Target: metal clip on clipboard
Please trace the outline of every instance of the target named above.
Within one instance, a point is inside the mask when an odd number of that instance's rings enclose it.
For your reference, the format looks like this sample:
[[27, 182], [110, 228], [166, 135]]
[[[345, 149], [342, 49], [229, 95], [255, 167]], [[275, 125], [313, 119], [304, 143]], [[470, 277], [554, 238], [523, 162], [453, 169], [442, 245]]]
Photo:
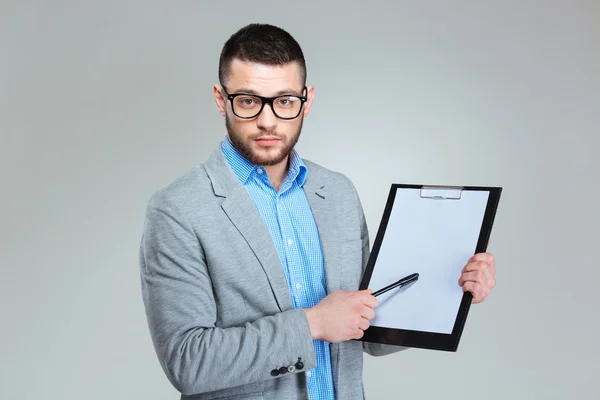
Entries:
[[451, 186], [423, 186], [420, 191], [420, 198], [427, 198], [437, 200], [460, 200], [462, 196], [463, 187]]

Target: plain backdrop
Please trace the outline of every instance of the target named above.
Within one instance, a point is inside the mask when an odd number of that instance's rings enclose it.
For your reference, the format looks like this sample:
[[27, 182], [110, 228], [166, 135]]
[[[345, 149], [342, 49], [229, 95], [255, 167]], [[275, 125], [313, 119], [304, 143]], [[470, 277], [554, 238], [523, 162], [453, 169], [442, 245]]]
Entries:
[[302, 156], [351, 177], [360, 193], [373, 242], [391, 183], [503, 186], [503, 191], [489, 250], [497, 256], [497, 286], [486, 301], [472, 307], [457, 353], [413, 349], [382, 358], [365, 357], [364, 381], [369, 399], [599, 399], [600, 318], [598, 245], [600, 165], [600, 1], [307, 1], [285, 2], [241, 1], [5, 1], [0, 2], [0, 269], [0, 399], [178, 399], [159, 366], [149, 337], [140, 291], [138, 252], [146, 203], [151, 194], [208, 157], [224, 137], [225, 129], [211, 95], [222, 45], [233, 32], [250, 22], [269, 22], [287, 29], [302, 45], [307, 61], [309, 83], [316, 86], [316, 99], [297, 148]]

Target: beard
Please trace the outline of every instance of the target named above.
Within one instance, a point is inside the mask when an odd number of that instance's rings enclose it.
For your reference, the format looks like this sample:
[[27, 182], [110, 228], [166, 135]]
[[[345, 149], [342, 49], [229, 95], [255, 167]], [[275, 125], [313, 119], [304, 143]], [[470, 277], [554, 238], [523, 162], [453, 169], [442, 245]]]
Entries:
[[[296, 132], [292, 135], [290, 139], [286, 139], [285, 136], [277, 134], [277, 132], [260, 132], [250, 135], [244, 140], [243, 136], [235, 132], [232, 126], [228, 114], [225, 118], [225, 123], [229, 139], [233, 147], [244, 157], [252, 163], [256, 165], [267, 166], [275, 165], [281, 163], [291, 153], [299, 139], [302, 128], [303, 122], [302, 118], [299, 126]], [[283, 147], [277, 150], [276, 154], [268, 155], [260, 154], [252, 149], [251, 144], [254, 140], [266, 135], [278, 137], [281, 141]]]

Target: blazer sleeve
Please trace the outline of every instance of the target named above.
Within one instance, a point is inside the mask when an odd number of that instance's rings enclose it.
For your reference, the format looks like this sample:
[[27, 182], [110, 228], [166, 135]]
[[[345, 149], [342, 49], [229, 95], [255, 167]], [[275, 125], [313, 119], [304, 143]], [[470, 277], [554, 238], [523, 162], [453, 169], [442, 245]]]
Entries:
[[273, 369], [294, 365], [301, 357], [305, 368], [284, 375], [301, 372], [316, 367], [313, 342], [305, 312], [301, 309], [294, 309], [261, 318], [237, 327], [221, 328], [216, 326], [217, 310], [207, 263], [200, 242], [180, 206], [169, 200], [154, 201], [152, 197], [148, 203], [139, 254], [141, 277], [142, 295], [151, 337], [160, 365], [174, 387], [184, 395], [198, 394], [276, 378], [270, 375]]
[[[353, 184], [351, 183], [352, 190], [354, 194], [356, 202], [356, 208], [359, 215], [362, 243], [363, 247], [362, 252], [363, 255], [361, 276], [363, 276], [367, 265], [370, 253], [370, 243], [368, 229], [361, 201]], [[408, 349], [408, 347], [367, 342], [363, 342], [363, 351], [372, 356], [382, 356], [391, 354]], [[374, 312], [377, 312], [376, 308]]]

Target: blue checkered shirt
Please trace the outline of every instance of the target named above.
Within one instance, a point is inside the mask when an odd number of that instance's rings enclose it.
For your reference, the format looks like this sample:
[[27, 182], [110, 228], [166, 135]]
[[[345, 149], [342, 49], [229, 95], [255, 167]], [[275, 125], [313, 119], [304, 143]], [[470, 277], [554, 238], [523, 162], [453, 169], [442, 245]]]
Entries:
[[[226, 137], [222, 143], [223, 154], [235, 173], [248, 191], [270, 232], [278, 252], [291, 296], [291, 300], [294, 308], [309, 308], [314, 306], [327, 295], [324, 261], [320, 244], [319, 233], [309, 204], [302, 186], [306, 178], [307, 169], [297, 152], [293, 150], [290, 155], [289, 171], [278, 193], [271, 185], [265, 169], [251, 163], [234, 148]], [[313, 340], [316, 359], [316, 368], [306, 371], [310, 400], [330, 400], [335, 398], [332, 375], [329, 343], [318, 340]]]

